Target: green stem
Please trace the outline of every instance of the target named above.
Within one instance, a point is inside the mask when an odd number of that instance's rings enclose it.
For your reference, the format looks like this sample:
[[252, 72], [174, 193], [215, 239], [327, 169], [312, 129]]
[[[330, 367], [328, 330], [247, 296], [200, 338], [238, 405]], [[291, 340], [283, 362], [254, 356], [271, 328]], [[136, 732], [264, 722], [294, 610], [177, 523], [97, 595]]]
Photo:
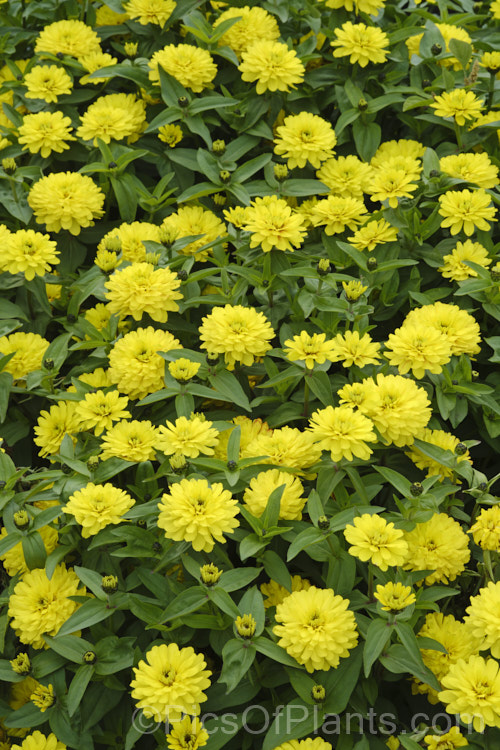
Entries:
[[462, 151], [463, 149], [462, 130], [461, 126], [458, 125], [456, 121], [455, 120], [454, 126], [457, 143], [459, 150]]
[[368, 566], [368, 596], [371, 603], [375, 601], [373, 594], [374, 594], [374, 573], [373, 564], [370, 559]]
[[303, 416], [307, 418], [308, 417], [309, 403], [309, 395], [310, 391], [308, 381], [307, 383], [307, 378], [310, 375], [306, 375], [304, 381], [304, 405]]
[[495, 85], [496, 73], [495, 71], [490, 73], [489, 87], [488, 94], [487, 105], [486, 109], [489, 110], [491, 107], [493, 101], [494, 91]]
[[[483, 559], [485, 568], [485, 572], [491, 581], [494, 583], [495, 579], [492, 566], [491, 553], [489, 550], [483, 550]], [[485, 581], [486, 584], [489, 581]]]
[[320, 278], [317, 289], [317, 294], [318, 296], [321, 292], [321, 291], [323, 284], [323, 280], [324, 279]]

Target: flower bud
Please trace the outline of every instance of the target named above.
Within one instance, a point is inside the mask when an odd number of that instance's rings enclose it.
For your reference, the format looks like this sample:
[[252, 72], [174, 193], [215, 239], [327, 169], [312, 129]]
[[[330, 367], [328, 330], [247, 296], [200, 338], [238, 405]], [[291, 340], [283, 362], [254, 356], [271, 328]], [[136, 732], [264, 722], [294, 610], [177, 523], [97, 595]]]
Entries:
[[358, 103], [358, 110], [363, 112], [364, 111], [366, 110], [368, 106], [368, 102], [363, 98], [360, 98], [359, 102]]
[[169, 459], [169, 463], [172, 470], [175, 474], [182, 474], [186, 472], [188, 464], [185, 457], [181, 454], [173, 454]]
[[282, 182], [286, 180], [289, 174], [287, 166], [284, 164], [275, 164], [273, 169], [275, 178], [278, 182]]
[[69, 475], [71, 474], [73, 470], [72, 469], [69, 465], [63, 463], [61, 466], [61, 470], [65, 475]]
[[92, 456], [88, 459], [87, 464], [87, 466], [88, 470], [92, 472], [96, 470], [100, 464], [100, 460], [98, 456]]
[[235, 621], [235, 625], [238, 635], [245, 639], [249, 639], [255, 634], [256, 628], [256, 621], [251, 614], [245, 614], [242, 616], [238, 616]]
[[461, 456], [466, 454], [468, 449], [466, 445], [462, 442], [459, 442], [456, 446], [454, 451], [456, 455]]
[[1, 163], [4, 171], [7, 175], [13, 175], [17, 169], [17, 165], [14, 159], [12, 158], [4, 158]]
[[314, 685], [311, 691], [311, 696], [313, 700], [317, 703], [322, 703], [326, 696], [326, 691], [323, 685]]
[[106, 594], [112, 594], [117, 590], [118, 586], [118, 580], [117, 576], [111, 575], [107, 575], [102, 578], [101, 582], [101, 586], [103, 590]]
[[164, 246], [168, 248], [172, 246], [178, 237], [179, 231], [173, 227], [161, 226], [159, 232], [159, 237], [160, 241]]
[[323, 530], [327, 530], [330, 526], [330, 522], [328, 518], [324, 515], [323, 515], [318, 518], [318, 525], [319, 529]]
[[200, 568], [200, 574], [202, 583], [209, 587], [214, 586], [219, 580], [222, 574], [222, 570], [218, 568], [212, 563], [204, 565]]
[[482, 482], [478, 485], [478, 489], [482, 492], [486, 492], [488, 488], [488, 486], [486, 482]]
[[431, 46], [431, 51], [432, 55], [436, 56], [441, 54], [443, 50], [442, 45], [436, 43]]
[[419, 482], [415, 482], [411, 484], [410, 488], [410, 492], [413, 497], [417, 497], [419, 496], [424, 492], [423, 487], [421, 483]]
[[137, 54], [138, 50], [138, 43], [134, 42], [126, 42], [124, 45], [124, 50], [127, 56], [129, 57], [133, 57]]
[[10, 661], [10, 665], [15, 673], [23, 676], [28, 675], [31, 669], [31, 663], [28, 654], [24, 653], [19, 653], [14, 660]]
[[206, 357], [207, 364], [210, 366], [214, 366], [218, 362], [219, 358], [219, 354], [212, 352], [207, 352]]
[[94, 651], [88, 650], [90, 651], [86, 651], [83, 655], [83, 662], [86, 664], [93, 664], [95, 663], [97, 659], [97, 655]]
[[378, 262], [376, 258], [372, 256], [367, 259], [367, 266], [368, 270], [372, 271], [376, 269], [378, 266]]
[[76, 322], [76, 316], [72, 314], [68, 314], [67, 317], [67, 322], [70, 324], [72, 324]]
[[233, 460], [229, 460], [227, 463], [227, 469], [232, 472], [233, 472], [237, 470], [237, 462]]
[[183, 282], [187, 280], [188, 278], [188, 272], [184, 269], [180, 269], [177, 273], [178, 278]]
[[229, 183], [231, 179], [231, 173], [227, 170], [221, 170], [219, 173], [219, 179], [224, 183]]
[[220, 139], [213, 141], [212, 148], [212, 152], [216, 155], [223, 155], [226, 149], [226, 145], [224, 140]]
[[332, 268], [330, 261], [327, 259], [320, 259], [317, 264], [316, 269], [319, 276], [326, 276], [331, 272]]
[[178, 104], [181, 108], [185, 108], [189, 105], [189, 101], [187, 97], [186, 96], [182, 96], [178, 98]]
[[223, 206], [227, 203], [227, 198], [224, 194], [220, 193], [216, 193], [213, 197], [214, 204], [218, 206]]
[[30, 519], [29, 515], [26, 510], [21, 510], [14, 513], [13, 518], [15, 526], [19, 529], [24, 529], [30, 524]]
[[43, 366], [46, 370], [50, 371], [54, 369], [54, 360], [51, 358], [47, 358], [43, 360]]
[[109, 170], [113, 170], [117, 168], [118, 165], [117, 164], [115, 161], [110, 161], [108, 164], [108, 168]]
[[147, 528], [147, 522], [143, 519], [139, 519], [136, 523], [136, 525], [140, 528]]

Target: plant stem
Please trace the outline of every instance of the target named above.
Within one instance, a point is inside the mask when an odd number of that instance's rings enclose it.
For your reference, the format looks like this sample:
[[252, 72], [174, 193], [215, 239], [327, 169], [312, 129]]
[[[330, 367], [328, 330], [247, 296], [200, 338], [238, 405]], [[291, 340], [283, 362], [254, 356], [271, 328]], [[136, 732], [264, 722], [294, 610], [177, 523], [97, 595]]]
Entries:
[[375, 601], [373, 596], [374, 590], [374, 575], [373, 564], [370, 559], [368, 566], [368, 595], [370, 602]]
[[306, 375], [304, 379], [304, 405], [303, 416], [307, 418], [308, 417], [309, 401], [309, 390], [310, 392], [309, 385], [307, 379], [308, 375]]
[[458, 125], [456, 121], [455, 120], [454, 126], [455, 132], [458, 148], [461, 152], [463, 149], [462, 131], [461, 126]]

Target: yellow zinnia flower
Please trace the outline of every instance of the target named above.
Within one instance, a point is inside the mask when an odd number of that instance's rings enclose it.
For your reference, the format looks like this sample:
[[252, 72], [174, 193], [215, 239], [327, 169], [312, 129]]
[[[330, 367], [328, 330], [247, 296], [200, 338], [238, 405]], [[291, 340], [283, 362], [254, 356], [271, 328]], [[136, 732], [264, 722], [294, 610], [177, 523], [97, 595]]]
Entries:
[[290, 50], [287, 45], [273, 40], [258, 39], [242, 53], [242, 61], [238, 68], [242, 74], [242, 81], [257, 82], [256, 87], [257, 94], [262, 94], [268, 91], [288, 91], [303, 81], [305, 70], [304, 66], [294, 50]]
[[82, 528], [81, 532], [84, 539], [96, 534], [110, 524], [120, 524], [123, 515], [136, 503], [132, 497], [125, 491], [115, 487], [109, 483], [99, 485], [89, 482], [83, 489], [73, 492], [63, 510], [67, 513], [74, 516], [76, 521]]
[[439, 214], [444, 217], [441, 223], [441, 227], [445, 228], [449, 227], [451, 235], [457, 235], [462, 229], [467, 236], [471, 236], [476, 228], [486, 231], [490, 230], [489, 222], [496, 221], [495, 216], [496, 210], [492, 203], [490, 196], [482, 189], [471, 191], [467, 189], [460, 191], [448, 191], [439, 197]]
[[344, 535], [350, 546], [347, 552], [365, 562], [370, 561], [384, 572], [390, 567], [403, 565], [408, 553], [408, 546], [404, 538], [404, 531], [395, 528], [394, 523], [386, 521], [382, 516], [375, 514], [364, 514], [353, 519], [353, 525], [347, 525], [344, 531]]
[[350, 406], [344, 405], [337, 407], [329, 406], [314, 413], [309, 422], [312, 436], [322, 450], [330, 451], [332, 461], [339, 461], [344, 458], [351, 462], [354, 457], [368, 460], [373, 451], [366, 443], [371, 442], [376, 442], [377, 438], [371, 420], [358, 411], [354, 411]]
[[233, 369], [236, 362], [246, 365], [252, 365], [256, 357], [263, 357], [271, 347], [270, 341], [276, 334], [264, 314], [252, 308], [247, 308], [240, 305], [227, 305], [223, 307], [214, 307], [210, 313], [202, 319], [202, 323], [199, 329], [201, 341], [201, 348], [213, 353], [224, 354], [225, 361], [229, 369]]

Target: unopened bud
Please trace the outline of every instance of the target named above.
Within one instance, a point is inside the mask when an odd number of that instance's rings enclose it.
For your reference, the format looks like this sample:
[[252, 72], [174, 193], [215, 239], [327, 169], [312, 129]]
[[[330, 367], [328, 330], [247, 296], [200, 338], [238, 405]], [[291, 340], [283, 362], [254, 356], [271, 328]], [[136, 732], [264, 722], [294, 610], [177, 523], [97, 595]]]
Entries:
[[212, 563], [201, 566], [200, 571], [201, 581], [207, 586], [214, 586], [219, 580], [223, 572]]
[[175, 454], [170, 457], [169, 462], [171, 468], [174, 473], [178, 474], [182, 474], [186, 472], [188, 464], [185, 457], [181, 454]]
[[87, 464], [87, 466], [88, 470], [92, 472], [96, 470], [100, 464], [100, 460], [98, 456], [92, 456], [88, 459]]
[[368, 102], [363, 98], [361, 98], [358, 103], [358, 110], [363, 111], [365, 111], [366, 110], [368, 106]]
[[327, 259], [320, 259], [317, 264], [316, 268], [318, 275], [322, 276], [326, 276], [330, 273], [332, 269], [330, 261]]
[[124, 45], [124, 50], [127, 56], [129, 57], [133, 57], [137, 54], [138, 50], [138, 43], [134, 42], [126, 42]]
[[311, 691], [311, 696], [313, 700], [317, 703], [323, 702], [326, 696], [326, 691], [323, 685], [314, 685]]
[[219, 173], [219, 178], [223, 183], [227, 183], [230, 182], [231, 178], [231, 173], [227, 170], [221, 170]]
[[217, 353], [211, 352], [207, 352], [206, 358], [208, 366], [211, 366], [216, 365], [219, 359], [219, 355]]
[[43, 366], [46, 370], [50, 371], [53, 370], [54, 366], [54, 360], [51, 358], [47, 358], [43, 360]]
[[456, 445], [455, 450], [455, 454], [459, 456], [465, 455], [466, 454], [468, 449], [466, 445], [462, 442], [460, 442]]
[[160, 227], [159, 236], [160, 241], [164, 246], [168, 248], [172, 246], [178, 237], [179, 232], [176, 228], [165, 226]]
[[423, 487], [421, 483], [419, 482], [415, 482], [411, 484], [410, 488], [410, 492], [413, 497], [417, 497], [419, 496], [424, 492]]
[[323, 530], [327, 530], [330, 526], [330, 522], [328, 518], [324, 515], [323, 515], [318, 518], [318, 525], [319, 529]]
[[369, 257], [367, 260], [367, 266], [368, 270], [372, 271], [376, 269], [378, 266], [378, 262], [376, 258], [374, 257]]
[[214, 204], [221, 207], [225, 205], [227, 201], [227, 197], [222, 193], [216, 193], [213, 197]]
[[14, 660], [10, 661], [10, 665], [15, 673], [23, 676], [28, 675], [31, 669], [31, 663], [28, 654], [24, 653], [19, 653]]
[[90, 651], [86, 651], [83, 655], [83, 662], [87, 664], [93, 664], [97, 661], [97, 657], [96, 652], [88, 650]]
[[238, 616], [235, 621], [235, 625], [237, 633], [244, 639], [248, 639], [252, 637], [255, 633], [256, 629], [256, 621], [251, 614], [245, 614], [242, 616]]
[[7, 175], [11, 175], [15, 173], [17, 166], [16, 161], [12, 158], [4, 158], [1, 163], [4, 171]]
[[432, 55], [437, 56], [441, 54], [443, 50], [442, 45], [437, 43], [436, 43], [431, 46], [431, 51]]
[[182, 96], [178, 98], [178, 104], [181, 108], [185, 108], [189, 105], [189, 101], [187, 97], [186, 96]]
[[273, 169], [275, 178], [278, 182], [282, 182], [286, 180], [289, 174], [287, 166], [284, 164], [275, 164]]
[[216, 155], [223, 155], [226, 149], [226, 145], [224, 140], [220, 139], [213, 141], [212, 148], [212, 152]]
[[14, 513], [13, 518], [15, 526], [19, 529], [24, 529], [29, 525], [30, 519], [29, 515], [26, 510], [21, 510]]
[[111, 575], [107, 575], [102, 578], [101, 582], [101, 586], [103, 590], [106, 594], [112, 594], [117, 590], [118, 586], [118, 580], [117, 576]]
[[229, 460], [227, 463], [227, 469], [232, 472], [237, 470], [237, 462], [233, 460]]

